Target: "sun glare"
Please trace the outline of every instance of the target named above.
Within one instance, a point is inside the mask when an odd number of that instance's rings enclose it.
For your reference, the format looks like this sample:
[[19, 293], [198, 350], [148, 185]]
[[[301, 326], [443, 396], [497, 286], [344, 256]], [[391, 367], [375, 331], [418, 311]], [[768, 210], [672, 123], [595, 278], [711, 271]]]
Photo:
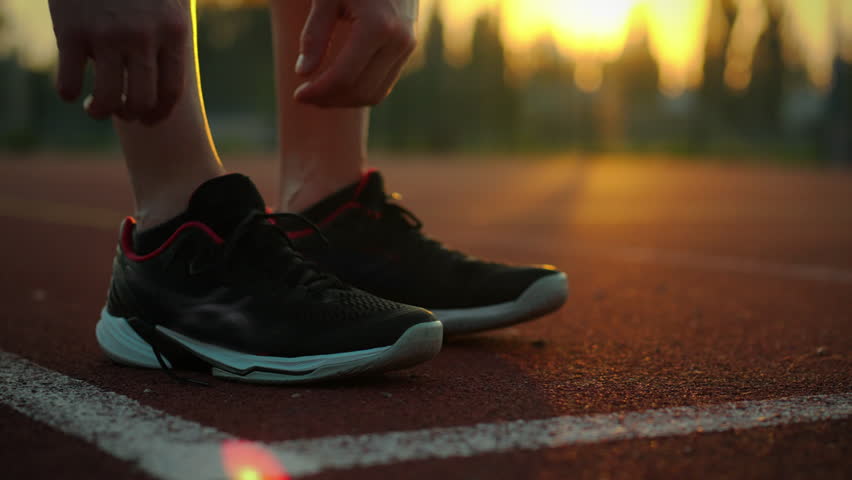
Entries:
[[652, 53], [659, 63], [661, 89], [669, 95], [678, 95], [688, 88], [698, 86], [702, 80], [708, 24], [707, 20], [711, 7], [710, 0], [700, 0], [673, 2], [666, 0], [647, 0], [647, 29]]
[[566, 48], [580, 54], [592, 54], [608, 61], [617, 58], [623, 49], [628, 31], [628, 23], [631, 11], [635, 4], [635, 0], [600, 0], [596, 1], [576, 0], [550, 0], [545, 7], [552, 15], [549, 15], [556, 38], [565, 44]]
[[[848, 2], [837, 1], [832, 3], [828, 0], [813, 0], [809, 2], [803, 2], [792, 0], [786, 0], [786, 7], [790, 13], [791, 27], [796, 33], [795, 37], [798, 48], [812, 54], [805, 56], [802, 60], [812, 82], [819, 87], [826, 88], [831, 81], [832, 55], [836, 42], [842, 39], [845, 24], [848, 20], [843, 15], [851, 16], [852, 10]], [[839, 23], [837, 32], [824, 28], [834, 15]], [[838, 42], [841, 53], [845, 55], [849, 53], [849, 49], [843, 47], [842, 42]]]
[[[638, 27], [638, 33], [647, 35], [653, 55], [660, 63], [662, 88], [666, 93], [676, 94], [700, 82], [710, 0], [699, 0], [671, 2], [666, 0], [493, 0], [472, 0], [465, 2], [438, 2], [443, 18], [447, 19], [448, 53], [451, 61], [456, 64], [465, 63], [469, 54], [469, 26], [476, 15], [489, 8], [500, 14], [502, 31], [509, 54], [508, 61], [511, 74], [523, 77], [536, 67], [528, 51], [544, 38], [552, 38], [561, 53], [577, 62], [575, 79], [578, 86], [585, 91], [597, 91], [602, 81], [602, 68], [604, 64], [617, 60], [623, 53], [632, 29]], [[437, 0], [424, 0], [422, 11], [429, 12]], [[468, 31], [461, 28], [462, 24], [468, 25]], [[465, 32], [463, 37], [457, 36], [458, 32]]]
[[552, 38], [560, 52], [583, 63], [578, 79], [581, 87], [594, 89], [598, 83], [600, 64], [618, 58], [623, 50], [628, 35], [630, 15], [638, 0], [600, 0], [593, 2], [582, 0], [507, 0], [502, 3], [501, 14], [503, 33], [507, 40], [507, 47], [510, 53], [509, 62], [513, 72], [523, 76], [531, 67], [529, 55], [525, 54], [535, 43], [548, 36]]

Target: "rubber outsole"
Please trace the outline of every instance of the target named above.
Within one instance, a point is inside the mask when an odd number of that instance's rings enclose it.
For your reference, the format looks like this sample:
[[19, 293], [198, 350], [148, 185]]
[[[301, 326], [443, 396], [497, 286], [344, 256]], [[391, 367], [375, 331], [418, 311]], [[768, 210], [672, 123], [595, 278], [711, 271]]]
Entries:
[[462, 309], [439, 309], [431, 310], [438, 320], [443, 323], [445, 336], [453, 336], [506, 327], [535, 319], [559, 309], [566, 302], [568, 295], [568, 284], [566, 274], [559, 272], [542, 278], [533, 283], [515, 300], [503, 303], [486, 306]]
[[[157, 330], [211, 365], [211, 375], [243, 382], [273, 384], [290, 384], [307, 383], [365, 374], [373, 374], [407, 368], [429, 360], [439, 353], [443, 338], [443, 326], [438, 320], [411, 326], [393, 345], [363, 350], [331, 354], [296, 357], [275, 357], [251, 355], [196, 340], [159, 325]], [[125, 318], [111, 316], [104, 308], [96, 328], [96, 335], [99, 344], [109, 358], [120, 364], [144, 368], [161, 368], [150, 345], [136, 333]]]

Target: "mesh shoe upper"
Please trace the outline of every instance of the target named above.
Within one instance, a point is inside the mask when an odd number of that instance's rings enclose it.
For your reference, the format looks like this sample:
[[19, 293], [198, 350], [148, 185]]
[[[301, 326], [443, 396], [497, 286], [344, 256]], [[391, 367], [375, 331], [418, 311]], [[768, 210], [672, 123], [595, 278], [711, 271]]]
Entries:
[[331, 243], [331, 248], [325, 249], [318, 235], [309, 230], [294, 231], [290, 234], [299, 249], [345, 281], [379, 296], [431, 309], [470, 308], [507, 302], [516, 299], [532, 282], [557, 272], [548, 267], [514, 266], [486, 261], [448, 248], [423, 233], [421, 224], [413, 214], [393, 201], [385, 192], [381, 175], [372, 170], [359, 182], [339, 191], [302, 214], [318, 224]]
[[229, 175], [206, 182], [193, 195], [181, 224], [163, 244], [147, 254], [138, 254], [133, 240], [134, 220], [128, 219], [124, 224], [121, 242], [115, 260], [107, 309], [111, 315], [126, 318], [140, 318], [151, 324], [161, 325], [193, 338], [251, 354], [287, 357], [347, 352], [391, 345], [412, 325], [435, 320], [426, 310], [385, 300], [349, 286], [305, 259], [293, 249], [283, 231], [268, 219], [281, 215], [265, 214], [262, 200], [250, 180], [242, 175]]

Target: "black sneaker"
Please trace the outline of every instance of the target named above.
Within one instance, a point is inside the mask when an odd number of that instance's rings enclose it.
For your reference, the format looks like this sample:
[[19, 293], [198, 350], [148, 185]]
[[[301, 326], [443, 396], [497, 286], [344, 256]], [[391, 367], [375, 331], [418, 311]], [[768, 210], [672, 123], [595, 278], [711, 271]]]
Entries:
[[403, 368], [428, 360], [437, 354], [442, 342], [442, 325], [426, 310], [385, 300], [351, 287], [307, 261], [291, 248], [290, 240], [275, 222], [288, 214], [267, 214], [260, 194], [247, 177], [234, 174], [213, 179], [201, 185], [193, 195], [184, 214], [162, 226], [136, 236], [132, 217], [124, 221], [107, 304], [96, 327], [97, 340], [108, 356], [122, 364], [153, 368], [211, 368], [214, 375], [248, 382], [271, 383], [296, 383]]
[[324, 250], [320, 236], [310, 229], [291, 231], [290, 235], [300, 250], [348, 283], [381, 297], [430, 309], [443, 324], [445, 335], [467, 333], [507, 326], [536, 318], [558, 309], [567, 299], [567, 282], [565, 274], [549, 266], [513, 266], [481, 260], [447, 248], [422, 233], [420, 221], [410, 212], [392, 201], [393, 197], [386, 195], [381, 175], [376, 171], [370, 171], [358, 182], [328, 197], [302, 214], [317, 223], [331, 243], [331, 248]]

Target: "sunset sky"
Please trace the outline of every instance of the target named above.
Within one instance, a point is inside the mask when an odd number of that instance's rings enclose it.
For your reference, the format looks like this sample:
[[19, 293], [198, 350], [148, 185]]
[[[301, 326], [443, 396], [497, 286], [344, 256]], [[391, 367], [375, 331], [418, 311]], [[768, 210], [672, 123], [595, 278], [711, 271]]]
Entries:
[[[577, 84], [591, 91], [598, 85], [601, 65], [619, 58], [632, 32], [647, 33], [653, 55], [660, 65], [662, 90], [673, 95], [700, 84], [705, 46], [708, 36], [730, 29], [733, 41], [727, 52], [729, 67], [726, 77], [730, 86], [741, 88], [748, 84], [752, 51], [765, 27], [767, 15], [763, 0], [737, 0], [740, 15], [734, 25], [711, 21], [712, 0], [421, 0], [421, 19], [425, 20], [434, 7], [440, 8], [446, 23], [448, 56], [452, 63], [461, 64], [467, 60], [474, 18], [485, 10], [492, 9], [500, 12], [502, 34], [509, 52], [510, 74], [522, 77], [532, 67], [525, 52], [537, 41], [547, 34], [553, 37], [561, 53], [579, 63]], [[804, 64], [814, 84], [823, 88], [829, 81], [832, 60], [839, 51], [852, 61], [852, 2], [845, 0], [777, 0], [783, 9], [784, 23], [793, 57]], [[15, 47], [30, 66], [47, 69], [55, 59], [55, 49], [45, 0], [0, 0], [0, 11], [6, 19], [5, 33], [0, 34], [0, 53]], [[419, 24], [422, 35], [427, 22], [422, 20]], [[231, 0], [219, 0], [219, 3], [235, 3]]]

